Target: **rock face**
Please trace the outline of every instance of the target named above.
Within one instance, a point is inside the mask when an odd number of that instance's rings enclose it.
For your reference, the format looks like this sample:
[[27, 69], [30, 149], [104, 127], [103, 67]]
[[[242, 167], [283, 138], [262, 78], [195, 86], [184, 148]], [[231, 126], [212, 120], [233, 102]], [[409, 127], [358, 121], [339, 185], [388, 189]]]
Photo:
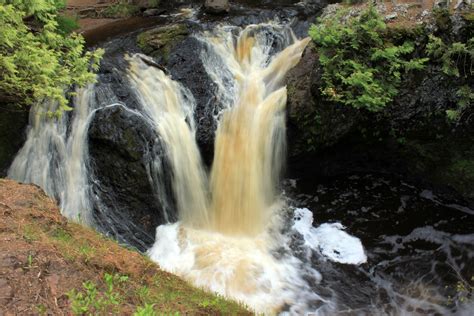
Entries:
[[28, 108], [20, 108], [13, 104], [0, 104], [0, 177], [6, 176], [9, 167], [14, 158], [15, 155], [22, 146], [25, 139], [25, 131], [28, 124]]
[[138, 35], [137, 39], [137, 43], [144, 53], [153, 57], [161, 61], [167, 61], [170, 53], [178, 43], [185, 39], [189, 32], [187, 26], [184, 24], [173, 24], [155, 28]]
[[228, 0], [206, 0], [204, 6], [206, 12], [213, 14], [219, 14], [228, 13], [230, 9], [230, 5]]
[[[160, 158], [162, 151], [161, 145], [154, 128], [139, 113], [140, 104], [124, 72], [129, 66], [123, 56], [125, 51], [129, 53], [136, 52], [135, 39], [126, 37], [109, 43], [106, 47], [107, 52], [102, 62], [98, 80], [95, 88], [96, 102], [101, 105], [110, 105], [96, 112], [89, 126], [90, 175], [93, 195], [98, 196], [94, 201], [94, 216], [102, 232], [139, 249], [144, 250], [153, 243], [156, 226], [175, 219], [173, 201], [160, 201], [159, 197], [162, 193], [172, 198], [171, 191], [164, 193], [152, 185], [156, 167], [160, 167], [165, 171], [170, 170]], [[166, 192], [167, 173], [163, 177]], [[165, 221], [165, 211], [169, 217]]]
[[[474, 127], [467, 112], [464, 121], [454, 124], [447, 121], [445, 110], [456, 107], [457, 99], [456, 92], [459, 87], [459, 82], [443, 74], [438, 63], [429, 63], [423, 70], [402, 76], [402, 80], [397, 97], [381, 111], [376, 113], [356, 109], [327, 100], [320, 92], [323, 70], [318, 61], [319, 57], [316, 50], [309, 46], [306, 50], [301, 62], [288, 76], [288, 118], [290, 153], [290, 168], [295, 174], [312, 171], [315, 176], [332, 176], [357, 172], [386, 172], [406, 175], [444, 192], [456, 192], [470, 201], [474, 201]], [[462, 38], [465, 34], [466, 27], [453, 25], [452, 29], [454, 38]], [[414, 42], [422, 46], [428, 34], [422, 32], [415, 37]], [[436, 29], [435, 26], [427, 26], [426, 31]], [[404, 38], [408, 35], [400, 33], [397, 38]], [[410, 32], [399, 29], [391, 32]], [[449, 30], [443, 30], [444, 34], [449, 34]]]
[[[162, 163], [161, 169], [166, 171], [170, 169], [158, 157], [163, 154], [160, 143], [152, 127], [140, 116], [119, 105], [102, 109], [97, 112], [90, 126], [89, 133], [89, 147], [91, 159], [93, 161], [92, 172], [94, 180], [93, 187], [94, 194], [99, 197], [100, 203], [96, 203], [94, 215], [99, 225], [107, 229], [107, 232], [115, 237], [143, 250], [153, 242], [156, 227], [174, 218], [169, 205], [159, 203], [159, 194], [164, 194], [152, 185], [154, 174], [153, 164]], [[165, 192], [165, 196], [172, 196], [172, 191]], [[168, 178], [165, 173], [163, 181]], [[171, 216], [167, 219], [165, 213]]]
[[183, 41], [178, 43], [174, 50], [170, 55], [166, 68], [170, 71], [173, 79], [178, 81], [191, 91], [196, 101], [196, 107], [194, 117], [197, 129], [196, 134], [197, 141], [203, 158], [208, 165], [212, 162], [215, 131], [217, 127], [214, 118], [216, 112], [220, 105], [215, 97], [217, 88], [207, 73], [199, 56], [202, 51], [206, 49], [203, 43], [193, 37], [188, 37]]

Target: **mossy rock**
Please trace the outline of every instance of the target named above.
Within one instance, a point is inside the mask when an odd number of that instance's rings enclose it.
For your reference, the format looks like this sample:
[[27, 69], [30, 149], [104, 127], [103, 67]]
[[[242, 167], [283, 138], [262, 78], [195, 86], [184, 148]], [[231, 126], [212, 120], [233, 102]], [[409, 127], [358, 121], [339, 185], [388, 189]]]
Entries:
[[156, 28], [137, 35], [137, 43], [144, 53], [156, 58], [161, 59], [167, 63], [170, 53], [175, 46], [175, 45], [186, 38], [189, 34], [188, 27], [184, 24], [174, 24]]

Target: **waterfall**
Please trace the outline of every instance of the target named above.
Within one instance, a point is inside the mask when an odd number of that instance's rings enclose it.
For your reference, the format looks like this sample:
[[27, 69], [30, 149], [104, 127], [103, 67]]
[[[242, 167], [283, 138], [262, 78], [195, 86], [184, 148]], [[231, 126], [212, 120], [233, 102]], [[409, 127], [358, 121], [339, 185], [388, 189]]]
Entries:
[[[203, 287], [246, 303], [258, 312], [275, 312], [287, 304], [297, 313], [306, 310], [306, 301], [320, 298], [312, 292], [301, 271], [308, 271], [312, 278], [321, 278], [317, 272], [303, 266], [300, 260], [289, 254], [288, 249], [277, 259], [273, 253], [279, 246], [288, 244], [286, 237], [278, 233], [280, 218], [277, 211], [283, 206], [277, 187], [285, 156], [285, 108], [287, 91], [282, 82], [287, 71], [297, 64], [309, 39], [297, 40], [289, 28], [275, 24], [248, 25], [245, 29], [221, 27], [214, 32], [197, 35], [207, 48], [200, 56], [209, 75], [218, 87], [216, 93], [222, 107], [216, 118], [218, 125], [215, 142], [215, 155], [210, 174], [206, 173], [195, 139], [196, 129], [194, 119], [195, 101], [190, 91], [153, 65], [153, 61], [140, 53], [124, 57], [127, 62], [126, 77], [138, 104], [137, 109], [130, 109], [124, 104], [118, 104], [113, 92], [106, 86], [94, 85], [78, 90], [73, 102], [74, 111], [57, 118], [47, 116], [47, 110], [55, 110], [55, 104], [39, 104], [32, 109], [27, 141], [16, 157], [9, 171], [9, 177], [20, 181], [38, 184], [50, 195], [60, 200], [62, 213], [69, 218], [94, 226], [92, 209], [98, 207], [101, 213], [114, 211], [105, 207], [91, 191], [93, 181], [100, 181], [90, 174], [87, 132], [95, 112], [109, 106], [122, 106], [154, 129], [164, 150], [162, 154], [151, 154], [150, 180], [155, 188], [157, 203], [174, 199], [180, 221], [159, 226], [156, 231], [156, 242], [147, 254], [166, 270], [174, 272], [198, 286]], [[171, 170], [165, 170], [170, 175], [173, 197], [163, 196], [164, 159]], [[117, 224], [113, 214], [106, 221], [110, 225]], [[105, 96], [112, 96], [102, 102], [97, 101]]]
[[285, 124], [286, 87], [281, 87], [281, 82], [288, 70], [297, 64], [310, 38], [298, 41], [287, 47], [270, 60], [270, 41], [259, 31], [263, 26], [248, 26], [238, 37], [235, 46], [230, 44], [225, 36], [213, 38], [210, 46], [229, 68], [236, 81], [235, 103], [231, 108], [224, 110], [216, 135], [214, 160], [212, 168], [211, 179], [212, 204], [211, 209], [212, 229], [224, 233], [254, 235], [262, 232], [270, 219], [272, 206], [277, 200], [276, 187], [285, 156], [286, 135]]
[[[208, 48], [201, 56], [207, 72], [218, 88], [216, 94], [223, 107], [216, 117], [218, 121], [215, 144], [215, 153], [209, 181], [199, 165], [194, 164], [200, 161], [194, 140], [191, 145], [187, 142], [194, 133], [192, 117], [185, 114], [192, 105], [186, 105], [187, 98], [183, 98], [183, 89], [171, 82], [158, 70], [150, 70], [153, 75], [138, 70], [141, 64], [131, 63], [130, 75], [135, 81], [144, 103], [157, 123], [158, 132], [168, 145], [168, 155], [173, 163], [175, 197], [178, 201], [180, 218], [178, 223], [164, 225], [157, 227], [156, 242], [149, 251], [150, 257], [159, 263], [162, 268], [180, 275], [194, 284], [246, 303], [258, 312], [273, 313], [287, 304], [292, 306], [294, 313], [304, 312], [307, 300], [319, 298], [303, 279], [301, 261], [290, 255], [283, 255], [277, 260], [272, 253], [278, 245], [287, 244], [283, 236], [273, 232], [279, 223], [278, 211], [282, 206], [277, 188], [279, 177], [285, 159], [285, 108], [287, 91], [282, 82], [287, 71], [297, 64], [309, 39], [297, 40], [289, 28], [273, 24], [250, 25], [244, 29], [221, 27], [216, 32], [203, 34], [198, 37]], [[193, 197], [200, 199], [191, 199], [187, 188], [192, 183]], [[317, 271], [309, 271], [313, 278], [319, 278]], [[187, 172], [183, 178], [179, 174], [183, 169]], [[181, 107], [174, 105], [180, 99]]]
[[15, 158], [8, 172], [8, 177], [21, 182], [37, 184], [45, 190], [48, 195], [59, 200], [62, 214], [71, 219], [90, 225], [92, 221], [89, 186], [87, 170], [88, 166], [87, 131], [93, 113], [97, 106], [93, 96], [94, 85], [78, 90], [73, 100], [74, 111], [71, 121], [71, 130], [68, 132], [69, 116], [64, 112], [60, 117], [52, 117], [48, 114], [55, 111], [57, 104], [46, 101], [46, 104], [37, 104], [31, 109], [29, 128], [26, 142]]
[[128, 75], [131, 83], [137, 93], [141, 105], [145, 114], [155, 127], [158, 134], [162, 139], [165, 146], [166, 155], [172, 167], [172, 183], [180, 219], [188, 224], [198, 226], [207, 225], [208, 219], [207, 211], [208, 207], [207, 181], [200, 155], [195, 139], [195, 131], [193, 114], [195, 105], [194, 99], [189, 91], [165, 75], [162, 70], [150, 66], [144, 62], [148, 57], [141, 55], [135, 55], [127, 58], [130, 64]]

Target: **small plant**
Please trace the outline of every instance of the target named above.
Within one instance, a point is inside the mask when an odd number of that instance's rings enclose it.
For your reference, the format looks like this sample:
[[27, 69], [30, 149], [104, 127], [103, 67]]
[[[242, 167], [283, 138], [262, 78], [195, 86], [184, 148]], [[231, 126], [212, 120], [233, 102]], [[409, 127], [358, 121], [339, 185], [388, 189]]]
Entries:
[[46, 315], [47, 311], [47, 307], [42, 304], [40, 304], [36, 306], [36, 309], [39, 315]]
[[27, 259], [28, 261], [28, 268], [32, 268], [33, 266], [33, 256], [30, 254], [29, 254]]
[[54, 229], [51, 234], [52, 234], [52, 237], [58, 240], [63, 242], [67, 242], [71, 241], [72, 237], [71, 234], [62, 228], [61, 227], [57, 227], [59, 228]]
[[390, 42], [385, 34], [387, 27], [383, 19], [371, 5], [357, 17], [343, 17], [346, 11], [340, 10], [335, 17], [328, 17], [318, 20], [318, 24], [311, 26], [309, 33], [315, 43], [320, 56], [319, 60], [323, 69], [323, 86], [320, 91], [330, 100], [357, 108], [364, 108], [370, 111], [378, 111], [384, 108], [397, 95], [402, 73], [423, 68], [429, 58], [410, 58], [410, 54], [414, 51], [414, 43], [407, 41], [400, 45], [396, 45]]
[[136, 311], [135, 311], [133, 315], [136, 316], [155, 316], [159, 315], [154, 311], [154, 305], [145, 303], [146, 304], [142, 307], [138, 307]]
[[107, 273], [104, 275], [105, 291], [99, 291], [96, 284], [90, 280], [83, 283], [83, 291], [78, 291], [73, 289], [67, 293], [68, 296], [71, 303], [71, 307], [73, 314], [77, 315], [88, 314], [104, 314], [110, 312], [116, 312], [118, 306], [122, 301], [122, 296], [120, 291], [118, 291], [117, 286], [127, 281], [129, 276], [125, 276], [116, 274], [112, 275]]
[[38, 240], [38, 236], [36, 231], [34, 230], [32, 226], [28, 225], [27, 224], [24, 228], [23, 237], [28, 243]]
[[150, 291], [148, 287], [146, 286], [142, 286], [137, 290], [137, 294], [140, 299], [143, 303], [146, 303], [149, 299]]

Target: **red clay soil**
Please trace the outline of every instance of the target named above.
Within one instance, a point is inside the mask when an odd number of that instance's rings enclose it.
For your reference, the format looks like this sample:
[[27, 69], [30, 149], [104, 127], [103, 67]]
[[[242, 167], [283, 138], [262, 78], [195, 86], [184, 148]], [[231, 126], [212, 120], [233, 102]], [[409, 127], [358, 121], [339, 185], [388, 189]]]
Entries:
[[[27, 315], [36, 314], [71, 315], [71, 303], [67, 294], [72, 289], [83, 291], [83, 282], [90, 281], [96, 283], [99, 290], [105, 291], [104, 274], [128, 275], [128, 281], [122, 286], [116, 288], [121, 299], [120, 304], [101, 314], [120, 314], [131, 315], [140, 305], [153, 304], [154, 310], [166, 313], [195, 314], [205, 315], [214, 314], [248, 314], [247, 310], [237, 304], [195, 288], [173, 275], [160, 270], [158, 266], [139, 253], [122, 247], [92, 230], [77, 224], [68, 222], [60, 213], [54, 201], [45, 195], [41, 189], [32, 185], [19, 184], [11, 180], [0, 179], [0, 315]], [[149, 290], [139, 291], [144, 288]]]
[[[68, 0], [66, 5], [66, 9], [67, 15], [76, 16], [83, 10], [94, 9], [98, 9], [106, 7], [114, 4], [118, 2], [117, 0]], [[101, 18], [81, 18], [79, 17], [78, 21], [80, 28], [76, 31], [79, 33], [89, 31], [96, 28], [103, 26], [121, 19]]]

